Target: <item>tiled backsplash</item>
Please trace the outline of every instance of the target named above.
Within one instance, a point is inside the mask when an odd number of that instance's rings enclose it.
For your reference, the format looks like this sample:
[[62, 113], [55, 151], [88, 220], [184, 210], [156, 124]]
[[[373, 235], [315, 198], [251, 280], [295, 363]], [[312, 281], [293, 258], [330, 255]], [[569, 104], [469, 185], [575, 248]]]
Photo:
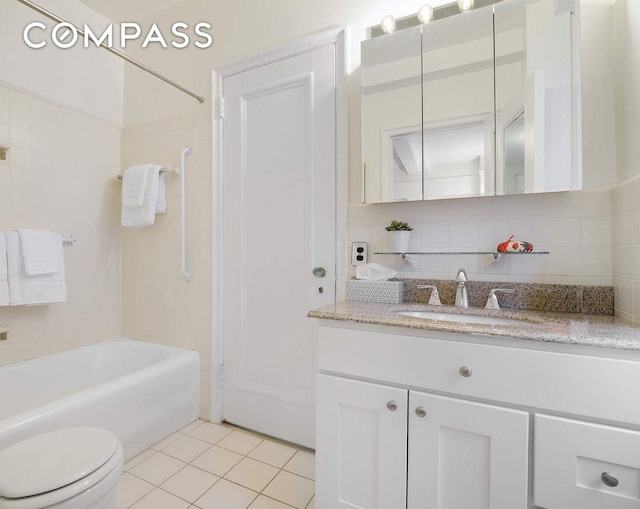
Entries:
[[[398, 277], [407, 278], [452, 279], [460, 267], [466, 268], [471, 280], [608, 286], [612, 284], [611, 239], [611, 192], [609, 187], [575, 192], [480, 198], [374, 205], [354, 205], [350, 206], [349, 241], [369, 241], [370, 260], [399, 270]], [[389, 251], [389, 243], [385, 227], [394, 219], [409, 222], [413, 227], [410, 250], [421, 251], [491, 251], [514, 234], [518, 239], [533, 243], [535, 251], [550, 251], [550, 255], [503, 256], [498, 261], [489, 255], [447, 255], [409, 256], [404, 261], [400, 256], [378, 255], [373, 253]]]
[[8, 142], [10, 146], [6, 160], [0, 160], [0, 232], [20, 228], [49, 229], [65, 236], [72, 235], [78, 240], [76, 246], [64, 248], [68, 297], [67, 303], [33, 307], [0, 307], [0, 323], [7, 322], [10, 328], [7, 341], [0, 342], [0, 364], [7, 364], [116, 337], [121, 334], [121, 294], [119, 206], [120, 196], [112, 177], [120, 170], [120, 129], [98, 118], [0, 86], [0, 143]]
[[[491, 290], [497, 288], [514, 289], [514, 294], [499, 294], [498, 299], [502, 308], [509, 309], [609, 315], [614, 314], [614, 287], [606, 286], [558, 285], [552, 284], [524, 283], [484, 282], [476, 281], [468, 284], [468, 293], [469, 305], [475, 307], [484, 307]], [[404, 292], [405, 302], [416, 302], [427, 304], [431, 291], [416, 288], [416, 285], [433, 285], [437, 287], [443, 305], [454, 305], [456, 289], [452, 280], [409, 279], [405, 281]]]

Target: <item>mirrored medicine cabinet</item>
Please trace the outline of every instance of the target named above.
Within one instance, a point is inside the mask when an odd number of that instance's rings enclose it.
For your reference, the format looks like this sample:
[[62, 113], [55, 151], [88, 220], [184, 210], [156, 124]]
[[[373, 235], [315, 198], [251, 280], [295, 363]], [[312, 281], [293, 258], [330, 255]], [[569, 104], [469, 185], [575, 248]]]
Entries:
[[362, 44], [361, 94], [362, 114], [363, 202], [370, 203], [427, 200], [578, 190], [582, 185], [581, 156], [579, 26], [576, 0], [504, 0], [489, 6], [366, 40]]

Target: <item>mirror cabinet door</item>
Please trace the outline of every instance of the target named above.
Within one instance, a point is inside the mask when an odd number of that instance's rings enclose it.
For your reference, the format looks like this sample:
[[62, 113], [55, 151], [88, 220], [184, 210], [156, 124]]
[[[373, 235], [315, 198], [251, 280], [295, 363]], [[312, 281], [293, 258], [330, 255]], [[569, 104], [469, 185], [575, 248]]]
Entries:
[[374, 203], [578, 190], [582, 188], [580, 103], [581, 99], [580, 30], [576, 14], [577, 0], [504, 0], [495, 4], [362, 42], [362, 135], [364, 202]]
[[494, 72], [493, 17], [491, 8], [483, 8], [434, 22], [423, 27], [423, 78], [424, 200], [493, 195], [495, 178], [494, 155]]
[[573, 190], [582, 187], [575, 155], [578, 131], [576, 87], [579, 83], [579, 69], [572, 68], [574, 53], [574, 0], [519, 0], [501, 2], [495, 5], [496, 89], [496, 163], [496, 194], [518, 194]]
[[365, 41], [361, 45], [362, 154], [364, 167], [363, 173], [365, 202], [370, 203], [422, 200], [422, 106], [421, 83], [421, 26], [410, 28]]

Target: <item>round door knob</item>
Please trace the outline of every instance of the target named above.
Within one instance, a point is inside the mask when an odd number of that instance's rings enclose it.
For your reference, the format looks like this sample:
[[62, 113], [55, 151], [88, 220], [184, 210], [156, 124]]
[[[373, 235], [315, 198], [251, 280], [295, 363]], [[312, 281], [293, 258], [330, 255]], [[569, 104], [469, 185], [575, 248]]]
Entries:
[[394, 401], [389, 401], [386, 406], [391, 411], [396, 411], [398, 408], [398, 406], [396, 402]]
[[459, 371], [462, 376], [465, 377], [470, 377], [472, 374], [472, 370], [470, 367], [466, 366], [462, 366]]
[[323, 267], [317, 267], [312, 270], [312, 272], [313, 276], [317, 278], [321, 278], [325, 277], [327, 273], [325, 268]]
[[425, 409], [423, 407], [419, 407], [415, 409], [415, 413], [418, 417], [422, 418], [426, 417], [427, 414]]
[[613, 475], [606, 472], [603, 472], [601, 476], [601, 480], [605, 485], [610, 487], [614, 487], [618, 486], [619, 482], [619, 480], [614, 476]]

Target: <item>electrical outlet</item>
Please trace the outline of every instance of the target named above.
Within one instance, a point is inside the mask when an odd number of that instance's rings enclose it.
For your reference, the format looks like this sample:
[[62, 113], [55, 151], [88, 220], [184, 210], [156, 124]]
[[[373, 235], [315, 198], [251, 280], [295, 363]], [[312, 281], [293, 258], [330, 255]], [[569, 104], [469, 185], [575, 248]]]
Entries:
[[363, 265], [367, 264], [368, 258], [368, 242], [352, 242], [352, 260], [351, 262], [353, 266]]

